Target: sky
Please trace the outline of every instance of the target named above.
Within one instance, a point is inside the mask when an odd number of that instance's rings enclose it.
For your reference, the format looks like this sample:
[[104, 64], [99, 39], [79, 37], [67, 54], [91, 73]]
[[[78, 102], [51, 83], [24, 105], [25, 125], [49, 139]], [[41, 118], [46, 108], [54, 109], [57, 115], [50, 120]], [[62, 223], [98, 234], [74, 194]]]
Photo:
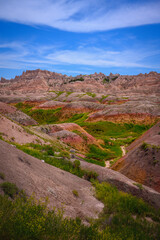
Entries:
[[21, 74], [26, 70], [43, 69], [73, 76], [80, 74], [90, 74], [96, 72], [101, 72], [107, 75], [111, 72], [130, 75], [155, 71], [160, 72], [160, 0], [0, 0], [0, 76], [9, 79]]

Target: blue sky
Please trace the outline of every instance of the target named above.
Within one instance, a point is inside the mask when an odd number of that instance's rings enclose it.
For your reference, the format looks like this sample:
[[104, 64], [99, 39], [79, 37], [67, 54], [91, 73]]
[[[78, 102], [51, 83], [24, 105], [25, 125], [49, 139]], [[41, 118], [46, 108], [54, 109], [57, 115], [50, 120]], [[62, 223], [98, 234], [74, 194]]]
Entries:
[[14, 77], [21, 74], [25, 70], [30, 69], [30, 70], [39, 68], [62, 73], [67, 75], [90, 74], [95, 72], [129, 74], [147, 73], [151, 71], [155, 71], [160, 72], [160, 0], [109, 0], [26, 0], [0, 0], [0, 76], [8, 78]]

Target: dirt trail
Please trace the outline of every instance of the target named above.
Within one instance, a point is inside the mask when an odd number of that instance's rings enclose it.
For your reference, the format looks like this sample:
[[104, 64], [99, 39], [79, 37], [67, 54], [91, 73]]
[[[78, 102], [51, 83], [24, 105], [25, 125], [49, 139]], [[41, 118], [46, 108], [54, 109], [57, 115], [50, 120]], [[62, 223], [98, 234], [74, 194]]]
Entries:
[[123, 157], [126, 153], [126, 151], [125, 146], [121, 146], [122, 154]]

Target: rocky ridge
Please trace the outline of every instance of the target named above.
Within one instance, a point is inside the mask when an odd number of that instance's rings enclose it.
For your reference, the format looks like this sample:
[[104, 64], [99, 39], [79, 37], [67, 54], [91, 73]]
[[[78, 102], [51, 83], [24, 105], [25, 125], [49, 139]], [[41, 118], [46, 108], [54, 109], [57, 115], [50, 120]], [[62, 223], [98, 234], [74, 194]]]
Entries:
[[96, 73], [88, 75], [79, 75], [75, 77], [64, 75], [57, 73], [44, 70], [37, 69], [37, 70], [28, 71], [24, 72], [21, 76], [17, 76], [13, 79], [9, 80], [9, 81], [1, 77], [0, 86], [0, 93], [9, 95], [13, 93], [40, 93], [48, 91], [69, 91], [76, 92], [74, 91], [82, 92], [86, 92], [103, 93], [113, 91], [111, 92], [130, 92], [132, 89], [132, 92], [137, 93], [150, 94], [154, 93], [158, 94], [160, 91], [160, 83], [159, 85], [160, 78], [160, 74], [155, 72], [151, 72], [148, 74], [140, 74], [136, 76], [132, 76], [115, 74], [111, 74], [108, 76], [102, 73]]

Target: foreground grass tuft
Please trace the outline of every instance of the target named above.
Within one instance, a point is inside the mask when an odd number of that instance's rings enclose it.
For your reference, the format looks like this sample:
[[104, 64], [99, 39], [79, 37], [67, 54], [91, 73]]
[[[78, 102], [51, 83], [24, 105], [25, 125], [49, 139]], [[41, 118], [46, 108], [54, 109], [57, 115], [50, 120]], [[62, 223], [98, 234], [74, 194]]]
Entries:
[[[150, 240], [154, 239], [155, 240], [159, 239], [160, 233], [160, 210], [156, 210], [141, 199], [136, 198], [130, 194], [118, 191], [117, 188], [107, 183], [102, 183], [94, 182], [93, 184], [96, 189], [96, 194], [97, 198], [103, 202], [105, 207], [103, 212], [97, 221], [99, 225], [104, 232], [109, 232], [112, 236], [113, 234], [118, 237], [116, 238], [125, 240], [127, 239], [140, 240], [144, 239], [146, 240]], [[152, 220], [147, 221], [146, 217], [148, 217]]]
[[[150, 240], [158, 240], [160, 235], [160, 212], [156, 210], [141, 200], [126, 193], [120, 192], [114, 187], [107, 183], [99, 183], [94, 181], [93, 184], [96, 189], [96, 195], [105, 205], [104, 210], [100, 215], [99, 219], [95, 220], [91, 219], [90, 226], [84, 226], [80, 218], [72, 219], [64, 218], [62, 211], [48, 210], [47, 207], [47, 201], [38, 201], [32, 196], [28, 198], [20, 195], [12, 201], [6, 196], [0, 196], [0, 239], [25, 240], [35, 239], [40, 240], [64, 240], [68, 239], [79, 240], [143, 240], [141, 239]], [[78, 198], [78, 192], [73, 189], [73, 195]], [[144, 218], [149, 217], [154, 221], [150, 222]]]

